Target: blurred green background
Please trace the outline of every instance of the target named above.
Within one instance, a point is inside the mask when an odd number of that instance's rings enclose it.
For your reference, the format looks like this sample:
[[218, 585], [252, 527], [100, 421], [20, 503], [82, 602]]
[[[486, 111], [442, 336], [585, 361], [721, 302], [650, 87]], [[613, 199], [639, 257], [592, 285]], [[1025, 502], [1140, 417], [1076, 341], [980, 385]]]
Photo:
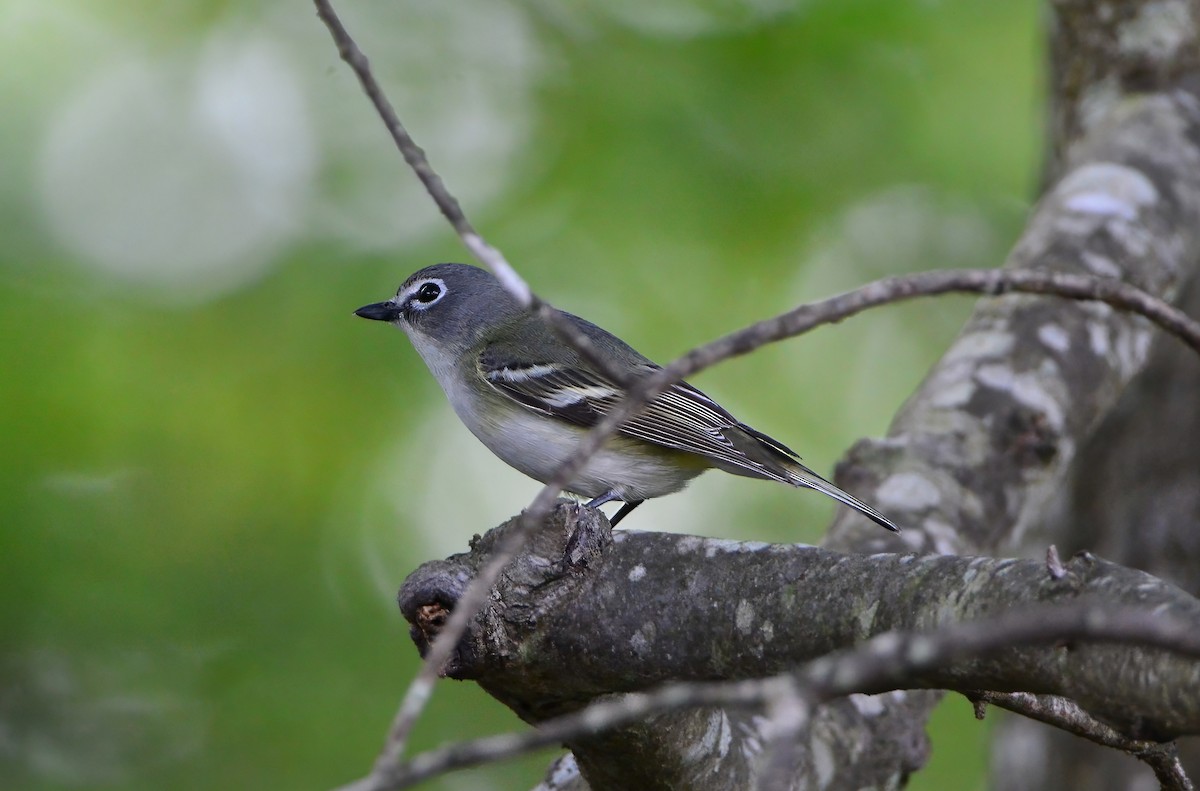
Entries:
[[[202, 0], [0, 0], [0, 323], [0, 521], [0, 788], [323, 789], [367, 771], [417, 659], [392, 601], [398, 584], [419, 562], [464, 549], [469, 538], [521, 509], [538, 487], [493, 459], [461, 428], [401, 334], [350, 315], [358, 305], [383, 299], [414, 269], [467, 256], [407, 170], [307, 2]], [[484, 234], [554, 303], [599, 322], [660, 361], [754, 320], [892, 272], [997, 264], [1018, 233], [1034, 187], [1040, 149], [1042, 30], [1033, 0], [711, 0], [369, 1], [338, 4], [405, 120]], [[879, 311], [724, 365], [693, 380], [752, 424], [790, 444], [824, 473], [859, 435], [878, 435], [962, 322], [970, 302], [946, 299]], [[816, 541], [833, 507], [824, 497], [714, 473], [680, 495], [644, 505], [630, 525], [777, 541]], [[986, 732], [960, 700], [942, 707], [933, 726], [934, 763], [912, 783], [918, 790], [981, 787]], [[416, 748], [520, 725], [473, 686], [444, 682], [417, 730]], [[550, 753], [426, 785], [441, 789], [529, 788]]]

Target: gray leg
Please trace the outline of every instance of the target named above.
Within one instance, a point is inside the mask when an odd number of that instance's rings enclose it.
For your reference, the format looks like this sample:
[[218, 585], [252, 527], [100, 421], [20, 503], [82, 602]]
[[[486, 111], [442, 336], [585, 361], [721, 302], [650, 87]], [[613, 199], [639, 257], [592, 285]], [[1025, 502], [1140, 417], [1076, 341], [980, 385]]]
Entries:
[[596, 508], [603, 504], [620, 499], [618, 493], [610, 489], [609, 491], [588, 501], [584, 506], [591, 508]]

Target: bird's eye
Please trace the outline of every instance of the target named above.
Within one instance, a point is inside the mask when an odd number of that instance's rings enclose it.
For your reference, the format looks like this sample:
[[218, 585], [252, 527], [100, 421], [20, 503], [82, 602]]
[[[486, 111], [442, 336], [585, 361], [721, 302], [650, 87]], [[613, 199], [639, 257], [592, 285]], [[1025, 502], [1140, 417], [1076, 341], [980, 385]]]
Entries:
[[444, 281], [439, 278], [424, 278], [403, 292], [408, 296], [398, 297], [403, 299], [403, 311], [410, 319], [419, 313], [428, 310], [446, 296], [447, 290]]
[[437, 300], [442, 295], [442, 288], [437, 284], [429, 282], [419, 287], [413, 297], [421, 303], [429, 304]]

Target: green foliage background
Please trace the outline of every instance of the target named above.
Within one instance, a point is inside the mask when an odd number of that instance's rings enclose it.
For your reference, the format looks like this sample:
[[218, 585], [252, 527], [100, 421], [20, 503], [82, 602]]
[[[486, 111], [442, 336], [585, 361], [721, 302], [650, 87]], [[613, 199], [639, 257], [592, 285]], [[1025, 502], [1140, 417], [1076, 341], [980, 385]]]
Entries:
[[[391, 598], [407, 572], [514, 513], [537, 489], [474, 446], [399, 333], [352, 318], [356, 306], [385, 298], [406, 275], [429, 262], [467, 258], [390, 144], [309, 5], [294, 3], [0, 0], [0, 212], [0, 466], [0, 788], [325, 789], [367, 770], [416, 659]], [[1033, 192], [1040, 148], [1041, 28], [1033, 0], [881, 0], [445, 3], [396, 0], [339, 4], [405, 119], [481, 230], [556, 304], [600, 322], [660, 361], [754, 320], [891, 272], [998, 264], [1018, 232]], [[881, 311], [724, 365], [695, 381], [826, 472], [855, 437], [879, 434], [963, 320], [970, 303], [946, 299]], [[636, 526], [778, 541], [815, 541], [833, 506], [814, 495], [714, 475], [637, 513]], [[982, 785], [986, 732], [961, 701], [948, 703], [933, 725], [934, 763], [911, 787], [959, 790]], [[472, 686], [445, 682], [418, 728], [417, 748], [520, 725]], [[528, 788], [538, 779], [547, 755], [429, 783], [429, 789]]]

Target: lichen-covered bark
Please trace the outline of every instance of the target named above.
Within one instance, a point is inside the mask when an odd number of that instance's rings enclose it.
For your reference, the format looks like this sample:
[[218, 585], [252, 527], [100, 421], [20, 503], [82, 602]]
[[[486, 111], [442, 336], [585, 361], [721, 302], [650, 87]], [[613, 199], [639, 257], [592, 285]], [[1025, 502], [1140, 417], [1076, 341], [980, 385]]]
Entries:
[[[1036, 535], [1040, 542], [1052, 541], [1068, 551], [1090, 550], [1124, 564], [1144, 570], [1189, 591], [1200, 591], [1200, 410], [1196, 407], [1200, 386], [1200, 364], [1193, 355], [1168, 339], [1156, 340], [1147, 369], [1130, 385], [1109, 417], [1085, 443], [1063, 494]], [[1004, 715], [995, 739], [992, 786], [1000, 791], [1034, 791], [1067, 788], [1084, 788], [1106, 791], [1155, 786], [1150, 768], [1135, 759], [1024, 718]], [[1200, 738], [1180, 740], [1181, 757], [1192, 778], [1200, 775]], [[1200, 315], [1200, 278], [1193, 277], [1179, 304], [1192, 315]]]
[[[1200, 409], [1194, 408], [1200, 387], [1200, 368], [1192, 356], [1161, 339], [1149, 368], [1124, 395], [1110, 418], [1086, 443], [1071, 481], [1069, 498], [1055, 504], [1056, 519], [1041, 528], [1041, 535], [1069, 549], [1089, 548], [1115, 560], [1149, 571], [1193, 591], [1200, 590], [1200, 441]], [[1056, 148], [1080, 137], [1080, 129], [1096, 123], [1132, 90], [1159, 90], [1178, 81], [1194, 80], [1199, 57], [1200, 5], [1194, 1], [1115, 3], [1102, 15], [1091, 0], [1057, 2], [1050, 114]], [[1021, 718], [1006, 717], [997, 731], [992, 782], [997, 790], [1083, 788], [1112, 791], [1156, 785], [1147, 767], [1134, 759]], [[1181, 754], [1193, 778], [1200, 773], [1200, 742], [1194, 738], [1180, 742]], [[1183, 305], [1191, 315], [1200, 315], [1200, 283], [1193, 273], [1189, 299]], [[1063, 164], [1064, 156], [1050, 156], [1046, 167], [1047, 179]], [[1179, 161], [1178, 168], [1196, 169], [1195, 159]]]
[[[1094, 303], [1071, 303], [1044, 297], [1010, 296], [982, 302], [963, 332], [897, 416], [887, 439], [861, 444], [852, 457], [857, 485], [873, 484], [872, 501], [889, 513], [906, 513], [904, 541], [917, 551], [952, 552], [993, 549], [1022, 534], [1060, 483], [1077, 450], [1145, 362], [1153, 331], [1144, 321]], [[1132, 98], [1100, 139], [1080, 150], [1080, 159], [1042, 200], [1006, 265], [1119, 277], [1169, 299], [1195, 262], [1200, 246], [1200, 114], [1193, 116], [1188, 102], [1200, 99], [1183, 93]], [[836, 533], [830, 545], [857, 548], [890, 548], [889, 537], [856, 533]], [[1158, 152], [1173, 149], [1173, 160], [1147, 156], [1140, 149], [1150, 143]]]
[[1183, 78], [1200, 70], [1200, 50], [1197, 46], [1197, 34], [1200, 27], [1200, 7], [1192, 0], [1118, 0], [1112, 3], [1095, 0], [1050, 0], [1048, 14], [1050, 59], [1047, 149], [1044, 184], [1054, 184], [1071, 159], [1071, 150], [1109, 120], [1129, 96], [1168, 90]]

